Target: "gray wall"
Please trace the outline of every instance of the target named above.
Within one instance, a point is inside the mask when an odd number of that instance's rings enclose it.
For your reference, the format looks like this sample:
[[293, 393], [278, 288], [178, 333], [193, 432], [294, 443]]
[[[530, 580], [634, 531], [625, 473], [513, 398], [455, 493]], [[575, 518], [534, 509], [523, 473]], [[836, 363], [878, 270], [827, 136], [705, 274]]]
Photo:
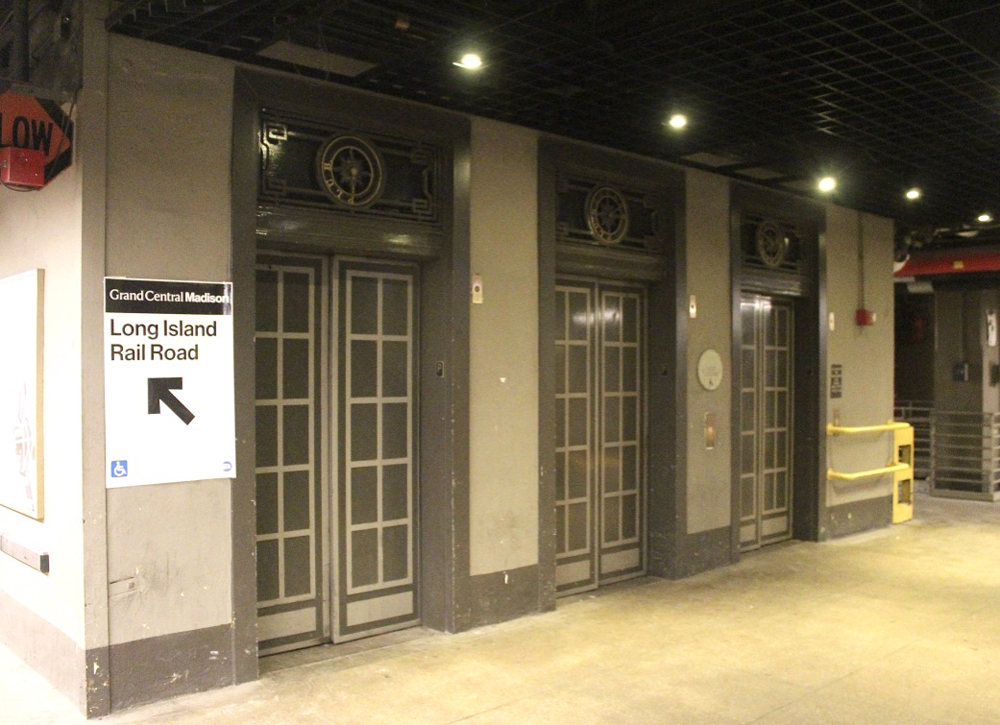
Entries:
[[[100, 417], [95, 421], [93, 403], [102, 397], [102, 388], [93, 384], [100, 371], [102, 290], [88, 288], [83, 279], [103, 275], [105, 161], [106, 41], [101, 3], [87, 3], [84, 8], [84, 86], [76, 102], [73, 165], [39, 192], [19, 193], [0, 188], [0, 278], [35, 268], [45, 269], [43, 365], [44, 519], [38, 522], [0, 506], [0, 532], [21, 545], [50, 555], [50, 574], [44, 575], [0, 553], [0, 639], [84, 710], [102, 694], [88, 693], [88, 680], [101, 683], [106, 675], [106, 658], [90, 653], [107, 644], [106, 568], [104, 540], [103, 440]], [[100, 488], [86, 485], [93, 476], [100, 476]]]
[[[827, 420], [846, 426], [860, 426], [886, 423], [893, 418], [894, 304], [892, 270], [893, 248], [893, 224], [891, 220], [831, 205], [827, 209], [826, 238], [827, 260], [827, 307], [834, 320], [834, 329], [827, 328], [829, 365], [843, 365], [843, 398], [827, 398]], [[827, 464], [837, 471], [852, 472], [884, 467], [892, 456], [892, 437], [890, 433], [866, 435], [836, 436], [828, 439]], [[826, 504], [830, 508], [891, 495], [891, 476], [885, 475], [852, 482], [826, 481]], [[877, 314], [874, 326], [864, 327], [855, 325], [855, 313], [862, 303], [862, 285], [865, 306]]]
[[[83, 477], [81, 343], [81, 273], [82, 253], [81, 204], [82, 164], [78, 161], [41, 191], [26, 194], [0, 188], [0, 278], [37, 268], [44, 270], [42, 383], [43, 387], [42, 429], [36, 432], [43, 444], [43, 470], [44, 518], [41, 522], [0, 506], [0, 533], [16, 543], [50, 556], [51, 572], [47, 576], [2, 553], [0, 557], [0, 636], [11, 648], [77, 700], [82, 701], [83, 661], [76, 662], [76, 676], [48, 658], [55, 654], [77, 658], [85, 643], [84, 592], [83, 500], [80, 483]], [[5, 348], [4, 355], [17, 353]]]
[[[691, 534], [730, 526], [732, 486], [731, 484], [732, 446], [731, 440], [732, 344], [729, 197], [729, 179], [700, 171], [688, 171], [686, 184], [687, 196], [687, 294], [696, 298], [697, 305], [696, 318], [687, 320], [687, 423], [687, 533]], [[723, 381], [715, 391], [708, 391], [699, 384], [696, 366], [702, 353], [709, 348], [717, 350], [723, 362]], [[715, 419], [715, 443], [712, 449], [706, 448], [705, 415], [710, 413]]]
[[[110, 35], [108, 70], [106, 252], [107, 276], [210, 281], [230, 279], [230, 167], [232, 128], [233, 65], [222, 60]], [[107, 613], [111, 708], [121, 708], [163, 697], [231, 682], [232, 573], [231, 482], [227, 479], [111, 489], [107, 491]], [[93, 484], [103, 486], [103, 435], [99, 454], [102, 464]], [[101, 279], [88, 279], [87, 284], [101, 289]], [[99, 370], [103, 356], [90, 362]]]
[[[999, 363], [997, 346], [990, 347], [987, 343], [986, 316], [989, 311], [1000, 312], [1000, 294], [995, 290], [939, 290], [934, 293], [935, 346], [934, 355], [934, 407], [941, 410], [979, 412], [997, 412], [1000, 407], [1000, 396], [997, 386], [991, 385], [990, 366]], [[966, 363], [969, 367], [969, 381], [954, 380], [953, 367], [959, 363]]]
[[[107, 275], [162, 279], [230, 280], [229, 188], [230, 184], [232, 65], [206, 56], [111, 36], [108, 142]], [[109, 582], [119, 583], [110, 601], [111, 645], [227, 623], [231, 620], [230, 584], [231, 552], [229, 480], [217, 480], [108, 490], [108, 544]]]
[[471, 306], [470, 382], [470, 574], [477, 575], [533, 565], [538, 563], [538, 370], [537, 133], [520, 128], [481, 119], [472, 120], [470, 200], [471, 226], [471, 263], [473, 273], [484, 276], [484, 302]]

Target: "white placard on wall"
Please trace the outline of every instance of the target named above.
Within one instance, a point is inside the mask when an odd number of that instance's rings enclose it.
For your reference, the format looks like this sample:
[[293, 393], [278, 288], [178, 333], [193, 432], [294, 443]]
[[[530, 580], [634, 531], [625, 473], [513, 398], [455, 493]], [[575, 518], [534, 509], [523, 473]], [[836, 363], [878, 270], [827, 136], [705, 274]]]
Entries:
[[233, 353], [232, 284], [228, 282], [203, 282], [105, 278], [105, 374], [106, 478], [108, 488], [232, 477], [236, 476]]

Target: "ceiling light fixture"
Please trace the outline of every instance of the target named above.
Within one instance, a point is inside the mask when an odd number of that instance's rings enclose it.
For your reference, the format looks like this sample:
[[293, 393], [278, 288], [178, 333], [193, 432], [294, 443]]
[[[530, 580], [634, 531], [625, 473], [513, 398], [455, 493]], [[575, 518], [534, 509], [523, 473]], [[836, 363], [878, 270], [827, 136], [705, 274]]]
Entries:
[[831, 192], [837, 188], [837, 180], [831, 176], [823, 176], [817, 183], [817, 187], [820, 192], [827, 193]]
[[483, 61], [481, 56], [475, 53], [464, 53], [460, 60], [453, 62], [453, 65], [468, 70], [477, 70], [483, 67]]
[[989, 223], [993, 221], [993, 216], [989, 213], [984, 212], [977, 217], [977, 221], [984, 223]]
[[686, 127], [688, 123], [688, 119], [686, 115], [679, 113], [674, 113], [668, 118], [667, 124], [673, 129], [680, 130]]
[[906, 191], [905, 196], [909, 200], [916, 200], [922, 197], [922, 193], [921, 189], [915, 187]]

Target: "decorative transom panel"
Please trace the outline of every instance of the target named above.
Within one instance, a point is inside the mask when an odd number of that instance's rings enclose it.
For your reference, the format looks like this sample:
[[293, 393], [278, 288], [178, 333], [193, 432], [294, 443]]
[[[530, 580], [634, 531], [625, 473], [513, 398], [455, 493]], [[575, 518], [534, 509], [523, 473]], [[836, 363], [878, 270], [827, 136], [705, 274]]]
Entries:
[[803, 273], [803, 234], [799, 226], [792, 221], [747, 212], [741, 220], [740, 229], [741, 254], [745, 268], [764, 270], [771, 272], [780, 272], [797, 275]]
[[650, 251], [659, 250], [657, 211], [655, 200], [649, 192], [615, 185], [602, 181], [566, 173], [560, 175], [557, 182], [558, 208], [556, 226], [557, 240], [561, 242], [569, 241], [593, 245], [598, 244]]
[[439, 147], [420, 141], [370, 132], [362, 134], [315, 120], [264, 109], [261, 114], [260, 163], [258, 203], [269, 206], [307, 208], [360, 217], [386, 218], [438, 226], [441, 222], [440, 182], [443, 152]]

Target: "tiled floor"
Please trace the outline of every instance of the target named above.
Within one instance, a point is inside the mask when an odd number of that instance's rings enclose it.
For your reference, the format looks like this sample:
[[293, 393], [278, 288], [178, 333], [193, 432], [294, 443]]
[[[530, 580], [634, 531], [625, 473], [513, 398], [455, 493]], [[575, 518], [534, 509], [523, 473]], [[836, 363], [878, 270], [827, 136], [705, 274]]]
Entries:
[[[107, 724], [140, 723], [494, 723], [1000, 723], [1000, 505], [918, 497], [915, 521], [827, 544], [789, 543], [744, 557], [740, 564], [680, 581], [647, 579], [562, 602], [557, 611], [456, 635], [395, 635], [373, 649], [319, 649], [264, 661], [262, 679], [248, 685], [176, 699], [105, 718]], [[56, 723], [80, 721], [70, 705], [10, 655], [0, 650], [0, 690], [6, 723]]]

